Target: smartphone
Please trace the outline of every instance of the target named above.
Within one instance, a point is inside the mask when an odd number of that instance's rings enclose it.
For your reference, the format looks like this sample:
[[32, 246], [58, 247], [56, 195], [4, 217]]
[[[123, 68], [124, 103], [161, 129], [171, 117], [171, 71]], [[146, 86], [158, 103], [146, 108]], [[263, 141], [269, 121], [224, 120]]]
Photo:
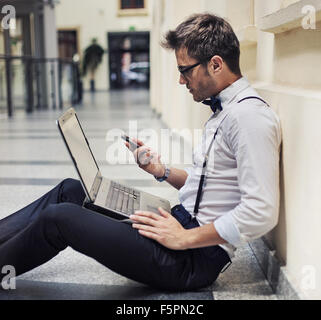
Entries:
[[121, 138], [129, 143], [132, 149], [136, 149], [140, 147], [137, 143], [133, 141], [130, 137], [126, 135], [122, 135]]

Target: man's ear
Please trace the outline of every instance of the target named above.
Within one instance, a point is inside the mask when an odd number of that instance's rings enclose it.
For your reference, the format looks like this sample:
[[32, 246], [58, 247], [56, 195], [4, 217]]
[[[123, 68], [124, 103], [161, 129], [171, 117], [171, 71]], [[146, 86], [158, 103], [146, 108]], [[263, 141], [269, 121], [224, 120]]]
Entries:
[[223, 63], [223, 59], [219, 56], [216, 55], [211, 58], [212, 65], [214, 72], [216, 69], [220, 69], [221, 68]]

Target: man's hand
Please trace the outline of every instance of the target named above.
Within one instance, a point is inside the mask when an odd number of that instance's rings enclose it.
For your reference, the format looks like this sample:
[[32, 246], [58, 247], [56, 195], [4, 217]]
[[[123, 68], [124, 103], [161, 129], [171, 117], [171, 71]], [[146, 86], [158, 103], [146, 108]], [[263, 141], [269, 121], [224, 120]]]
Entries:
[[[152, 174], [156, 177], [163, 177], [165, 173], [165, 168], [164, 164], [160, 160], [161, 156], [153, 151], [149, 147], [145, 146], [143, 142], [137, 139], [133, 138], [131, 139], [140, 147], [136, 148], [132, 148], [128, 142], [125, 142], [126, 147], [132, 152], [135, 160], [139, 167], [148, 173]], [[170, 174], [166, 181], [168, 183], [174, 187], [179, 190], [185, 183], [188, 175], [186, 171], [184, 170], [171, 167], [170, 170]]]
[[186, 231], [176, 219], [172, 215], [161, 208], [158, 209], [161, 215], [152, 212], [144, 211], [136, 211], [135, 214], [130, 216], [130, 218], [134, 223], [132, 226], [137, 229], [140, 234], [144, 236], [154, 240], [158, 242], [164, 246], [170, 249], [178, 250], [182, 250], [187, 249], [186, 244]]
[[165, 173], [165, 168], [163, 164], [162, 164], [160, 160], [161, 156], [155, 152], [149, 147], [145, 146], [143, 142], [137, 139], [133, 138], [131, 139], [138, 144], [139, 148], [135, 149], [131, 148], [130, 144], [126, 141], [125, 144], [129, 150], [133, 152], [134, 158], [139, 167], [145, 171], [157, 177], [162, 177]]

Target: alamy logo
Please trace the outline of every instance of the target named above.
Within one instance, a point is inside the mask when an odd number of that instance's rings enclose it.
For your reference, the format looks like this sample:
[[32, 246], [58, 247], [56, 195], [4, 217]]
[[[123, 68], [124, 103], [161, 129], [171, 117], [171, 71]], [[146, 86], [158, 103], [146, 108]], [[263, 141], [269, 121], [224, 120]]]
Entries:
[[15, 268], [11, 265], [6, 265], [2, 267], [1, 272], [1, 273], [5, 275], [2, 279], [1, 284], [1, 285], [4, 290], [15, 289], [16, 289], [16, 272]]
[[316, 288], [316, 276], [317, 272], [315, 267], [311, 265], [304, 265], [302, 268], [301, 272], [302, 276], [301, 281], [301, 290], [305, 291], [310, 290], [315, 290]]
[[6, 5], [2, 7], [1, 12], [1, 13], [5, 15], [1, 20], [1, 24], [2, 28], [6, 30], [9, 29], [15, 29], [16, 27], [16, 11], [14, 6], [10, 5]]
[[305, 15], [302, 20], [301, 24], [304, 30], [305, 29], [316, 29], [316, 10], [314, 6], [310, 5], [307, 5], [303, 7], [301, 11]]

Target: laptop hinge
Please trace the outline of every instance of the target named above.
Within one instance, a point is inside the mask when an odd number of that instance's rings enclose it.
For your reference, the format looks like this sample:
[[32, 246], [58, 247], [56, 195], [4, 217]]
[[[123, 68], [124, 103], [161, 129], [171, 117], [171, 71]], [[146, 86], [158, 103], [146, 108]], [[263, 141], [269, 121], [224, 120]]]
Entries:
[[83, 202], [83, 205], [81, 206], [86, 207], [87, 204], [93, 202], [86, 196]]
[[92, 200], [92, 202], [95, 202], [96, 197], [98, 193], [99, 188], [102, 181], [102, 177], [100, 173], [100, 171], [99, 170], [96, 176], [92, 187], [90, 191], [90, 196]]

